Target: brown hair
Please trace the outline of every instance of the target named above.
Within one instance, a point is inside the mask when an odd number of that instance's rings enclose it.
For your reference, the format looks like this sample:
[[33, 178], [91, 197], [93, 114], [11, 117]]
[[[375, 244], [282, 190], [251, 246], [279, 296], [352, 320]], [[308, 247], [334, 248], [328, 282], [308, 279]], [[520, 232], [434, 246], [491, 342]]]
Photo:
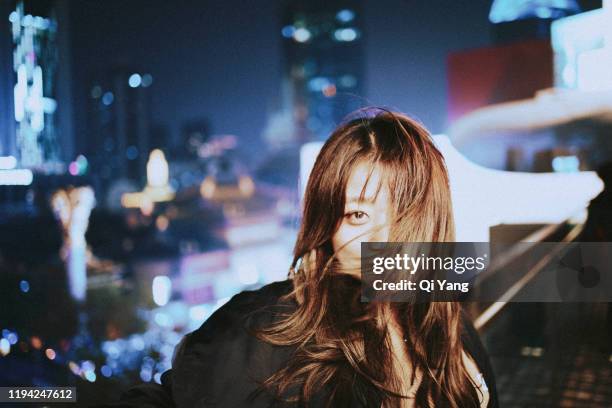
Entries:
[[[363, 161], [383, 167], [383, 182], [389, 190], [394, 216], [390, 226], [390, 242], [454, 242], [454, 225], [448, 177], [443, 157], [434, 144], [428, 131], [416, 121], [400, 113], [377, 109], [373, 115], [358, 111], [356, 117], [340, 125], [325, 143], [316, 160], [306, 187], [301, 227], [294, 250], [294, 258], [290, 275], [293, 280], [293, 290], [283, 298], [296, 300], [297, 308], [269, 327], [256, 331], [260, 339], [274, 345], [297, 347], [288, 364], [265, 381], [262, 386], [283, 399], [307, 403], [323, 387], [328, 389], [329, 406], [347, 405], [352, 401], [359, 400], [367, 406], [401, 406], [400, 380], [393, 369], [388, 328], [382, 317], [394, 316], [402, 329], [412, 366], [411, 382], [415, 385], [417, 371], [421, 378], [414, 398], [416, 406], [479, 407], [478, 397], [463, 363], [462, 354], [460, 304], [453, 302], [400, 303], [361, 303], [360, 298], [360, 281], [351, 275], [340, 273], [330, 240], [344, 217], [346, 186], [351, 172], [357, 163]], [[316, 254], [313, 265], [293, 273], [298, 261], [313, 250]], [[294, 389], [299, 389], [298, 395], [288, 395]]]

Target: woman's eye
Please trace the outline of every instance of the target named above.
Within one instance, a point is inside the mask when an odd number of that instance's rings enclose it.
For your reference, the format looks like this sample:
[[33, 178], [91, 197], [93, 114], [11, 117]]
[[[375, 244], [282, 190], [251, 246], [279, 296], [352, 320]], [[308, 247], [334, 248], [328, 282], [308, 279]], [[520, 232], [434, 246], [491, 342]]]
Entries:
[[347, 214], [346, 216], [351, 224], [363, 224], [367, 222], [369, 218], [368, 214], [362, 211], [355, 211]]

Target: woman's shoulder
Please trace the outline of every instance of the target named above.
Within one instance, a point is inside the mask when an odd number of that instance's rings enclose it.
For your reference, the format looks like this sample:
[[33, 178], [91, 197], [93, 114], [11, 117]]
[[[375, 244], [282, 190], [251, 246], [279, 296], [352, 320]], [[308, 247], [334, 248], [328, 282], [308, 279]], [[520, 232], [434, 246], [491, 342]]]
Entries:
[[252, 329], [268, 326], [276, 318], [278, 309], [292, 307], [292, 303], [283, 301], [282, 296], [288, 294], [293, 288], [291, 280], [272, 282], [256, 290], [245, 290], [235, 295], [217, 310], [196, 330], [186, 335], [177, 347], [173, 363], [173, 393], [177, 406], [195, 406], [199, 403], [221, 404], [211, 406], [242, 406], [250, 393], [256, 390], [258, 381], [266, 378], [282, 365], [289, 355], [287, 350], [273, 346], [261, 341], [253, 335]]
[[281, 297], [289, 293], [293, 289], [293, 284], [291, 280], [287, 280], [272, 282], [254, 290], [245, 290], [238, 293], [233, 296], [221, 306], [196, 330], [186, 335], [187, 339], [201, 340], [213, 335], [217, 336], [221, 333], [235, 329], [234, 324], [247, 322], [254, 323], [263, 319], [271, 317], [270, 311], [282, 307], [289, 307], [293, 304], [290, 302], [282, 302]]
[[257, 289], [251, 290], [244, 290], [233, 296], [224, 306], [227, 308], [248, 306], [271, 305], [278, 303], [280, 301], [281, 297], [290, 293], [293, 288], [293, 282], [290, 278], [285, 280], [272, 282], [265, 285]]
[[238, 340], [247, 341], [257, 340], [250, 335], [249, 329], [264, 325], [273, 321], [279, 308], [292, 307], [292, 302], [284, 302], [280, 299], [292, 290], [293, 284], [291, 280], [287, 280], [272, 282], [254, 290], [245, 290], [236, 294], [221, 306], [196, 330], [184, 336], [176, 351], [175, 360], [180, 359], [185, 352], [199, 344], [209, 344], [214, 343], [222, 345], [230, 338], [235, 344]]

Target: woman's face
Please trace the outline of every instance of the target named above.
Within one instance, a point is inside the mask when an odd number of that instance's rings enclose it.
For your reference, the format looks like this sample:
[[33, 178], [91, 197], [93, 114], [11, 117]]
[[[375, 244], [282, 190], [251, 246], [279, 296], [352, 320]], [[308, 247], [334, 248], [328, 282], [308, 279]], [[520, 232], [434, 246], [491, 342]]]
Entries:
[[360, 196], [366, 182], [371, 166], [368, 162], [361, 162], [355, 166], [349, 178], [346, 190], [346, 195], [344, 215], [340, 225], [332, 237], [333, 248], [344, 272], [360, 275], [361, 242], [388, 242], [389, 232], [388, 221], [391, 215], [391, 209], [388, 189], [384, 183], [381, 184], [381, 166], [376, 166], [366, 185], [362, 200]]

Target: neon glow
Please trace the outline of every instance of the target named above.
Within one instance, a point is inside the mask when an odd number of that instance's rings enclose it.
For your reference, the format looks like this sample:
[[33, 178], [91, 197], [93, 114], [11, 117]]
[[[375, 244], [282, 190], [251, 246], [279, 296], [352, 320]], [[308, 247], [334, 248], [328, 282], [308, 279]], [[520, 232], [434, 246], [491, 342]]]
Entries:
[[336, 17], [340, 22], [345, 23], [352, 21], [355, 17], [355, 14], [352, 10], [348, 9], [341, 9], [336, 15]]
[[169, 177], [169, 167], [162, 150], [154, 149], [150, 154], [147, 164], [147, 187], [141, 192], [126, 193], [122, 195], [121, 200], [122, 206], [128, 208], [140, 208], [145, 215], [151, 215], [154, 203], [168, 201], [174, 198], [174, 191], [168, 183]]
[[164, 152], [158, 149], [155, 149], [151, 151], [146, 167], [147, 169], [147, 181], [149, 186], [154, 187], [163, 187], [168, 184], [169, 176], [169, 171], [168, 164], [165, 158]]
[[0, 185], [21, 185], [26, 186], [32, 184], [33, 178], [33, 174], [31, 170], [27, 169], [13, 169], [9, 170], [0, 170]]
[[575, 13], [581, 10], [575, 0], [494, 0], [490, 11], [489, 18], [490, 22], [494, 24], [505, 22], [510, 22], [534, 17], [546, 19]]
[[153, 279], [152, 286], [152, 293], [154, 302], [159, 306], [163, 306], [167, 304], [170, 298], [172, 291], [172, 283], [170, 279], [166, 276], [157, 276]]
[[292, 38], [294, 33], [295, 29], [292, 25], [288, 25], [288, 26], [283, 27], [281, 31], [282, 36], [286, 38]]
[[5, 356], [9, 354], [11, 349], [11, 348], [10, 344], [8, 340], [4, 338], [0, 339], [0, 356]]
[[17, 164], [17, 159], [13, 156], [0, 156], [0, 170], [10, 170], [15, 168]]
[[580, 162], [577, 156], [558, 156], [552, 159], [552, 167], [555, 172], [575, 172], [579, 171]]
[[307, 42], [311, 38], [312, 34], [311, 33], [308, 29], [304, 28], [299, 28], [294, 31], [293, 36], [294, 40], [301, 43]]
[[140, 86], [142, 82], [142, 77], [137, 73], [135, 73], [131, 75], [128, 80], [128, 83], [131, 88], [136, 88]]
[[334, 31], [334, 37], [337, 41], [344, 42], [350, 42], [355, 40], [358, 36], [358, 32], [356, 29], [352, 28], [343, 28]]
[[39, 16], [24, 15], [24, 2], [19, 1], [15, 10], [9, 16], [12, 28], [12, 37], [14, 46], [13, 59], [13, 65], [16, 76], [16, 82], [14, 86], [14, 116], [17, 123], [17, 143], [18, 155], [21, 167], [43, 167], [50, 162], [59, 161], [54, 122], [54, 116], [57, 106], [55, 99], [51, 98], [53, 91], [53, 75], [57, 61], [57, 56], [53, 49], [55, 43], [56, 21], [43, 18]]

